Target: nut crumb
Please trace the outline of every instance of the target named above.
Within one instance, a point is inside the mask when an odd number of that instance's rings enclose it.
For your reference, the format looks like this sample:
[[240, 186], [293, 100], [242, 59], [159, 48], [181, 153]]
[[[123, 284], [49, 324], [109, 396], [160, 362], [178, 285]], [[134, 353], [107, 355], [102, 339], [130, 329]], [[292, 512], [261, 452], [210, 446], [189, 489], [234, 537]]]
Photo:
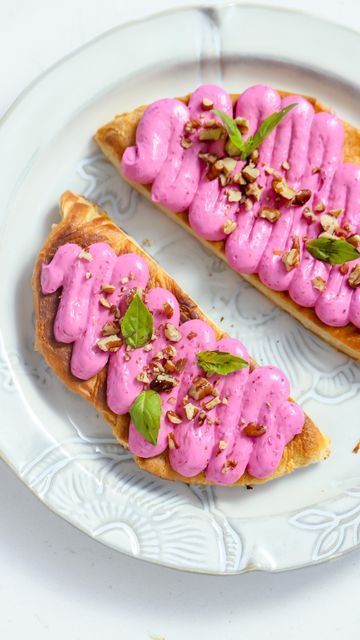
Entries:
[[204, 97], [202, 100], [202, 108], [207, 111], [213, 109], [214, 105], [213, 101], [211, 99]]
[[251, 437], [257, 437], [261, 436], [266, 433], [266, 427], [260, 424], [256, 423], [250, 423], [243, 428], [243, 432], [246, 436]]
[[326, 281], [322, 278], [320, 276], [316, 276], [318, 277], [313, 278], [311, 282], [312, 282], [312, 286], [316, 289], [322, 292], [323, 291], [326, 289]]
[[90, 251], [84, 250], [83, 250], [78, 254], [78, 258], [81, 259], [83, 259], [87, 261], [92, 261], [93, 257]]
[[267, 207], [263, 207], [265, 208], [262, 208], [259, 214], [259, 217], [262, 218], [266, 219], [270, 222], [273, 223], [277, 221], [280, 217], [280, 211], [277, 209]]
[[101, 296], [99, 300], [99, 302], [102, 306], [106, 308], [111, 309], [111, 304], [107, 299], [102, 296]]
[[353, 449], [353, 453], [357, 454], [360, 453], [360, 439], [356, 444]]
[[210, 382], [204, 377], [198, 376], [193, 381], [188, 391], [188, 395], [196, 400], [200, 400], [204, 398], [212, 393], [212, 386]]
[[231, 220], [227, 220], [222, 227], [222, 231], [227, 235], [230, 235], [237, 227], [237, 225], [235, 221]]
[[351, 288], [357, 288], [360, 284], [360, 263], [358, 263], [351, 271], [349, 276], [348, 279], [348, 283]]
[[114, 293], [114, 292], [116, 288], [115, 286], [107, 283], [105, 283], [101, 285], [101, 291], [108, 294]]
[[176, 342], [180, 341], [182, 336], [180, 332], [175, 325], [174, 325], [170, 323], [166, 323], [164, 332], [167, 339], [172, 342]]
[[217, 405], [221, 403], [220, 397], [216, 396], [214, 398], [205, 404], [205, 409], [209, 411], [216, 407]]
[[186, 405], [185, 403], [184, 409], [186, 417], [189, 420], [191, 420], [195, 418], [199, 410], [198, 409], [195, 405], [191, 403], [187, 403]]
[[169, 410], [166, 413], [166, 418], [173, 424], [180, 424], [182, 423], [182, 419], [175, 411]]
[[175, 449], [179, 448], [179, 446], [176, 441], [175, 436], [173, 432], [172, 432], [168, 434], [168, 443], [169, 449]]
[[97, 345], [99, 349], [105, 352], [115, 352], [119, 350], [122, 345], [122, 340], [116, 335], [110, 335], [108, 336], [103, 338], [97, 341]]

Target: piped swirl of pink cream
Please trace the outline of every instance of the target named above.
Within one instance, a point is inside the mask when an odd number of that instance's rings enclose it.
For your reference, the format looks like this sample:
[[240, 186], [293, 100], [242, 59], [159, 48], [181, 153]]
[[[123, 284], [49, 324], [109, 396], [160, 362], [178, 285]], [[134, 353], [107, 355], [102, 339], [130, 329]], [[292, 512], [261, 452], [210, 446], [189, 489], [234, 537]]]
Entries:
[[[263, 85], [252, 86], [240, 96], [233, 110], [230, 96], [220, 87], [213, 85], [203, 85], [191, 95], [188, 106], [175, 99], [158, 100], [147, 108], [137, 128], [136, 146], [128, 148], [124, 153], [121, 164], [122, 171], [127, 178], [143, 183], [152, 183], [152, 199], [175, 212], [189, 210], [189, 223], [199, 236], [211, 241], [226, 240], [225, 252], [230, 266], [239, 272], [258, 275], [263, 283], [273, 290], [288, 291], [292, 299], [301, 306], [314, 308], [317, 315], [324, 323], [333, 326], [344, 326], [350, 322], [360, 328], [360, 288], [352, 289], [338, 266], [332, 266], [315, 259], [301, 246], [300, 266], [287, 272], [280, 253], [291, 250], [294, 236], [311, 239], [316, 238], [322, 230], [319, 221], [309, 224], [302, 214], [303, 207], [280, 207], [281, 218], [274, 224], [257, 215], [263, 206], [278, 208], [272, 186], [273, 176], [266, 173], [264, 167], [269, 166], [286, 177], [287, 182], [297, 190], [306, 188], [312, 190], [312, 199], [305, 204], [312, 209], [322, 202], [327, 210], [337, 209], [345, 211], [338, 219], [341, 226], [349, 224], [353, 234], [360, 232], [360, 167], [342, 162], [344, 134], [342, 123], [334, 114], [324, 112], [316, 113], [310, 102], [299, 96], [282, 97], [273, 89]], [[205, 163], [198, 159], [199, 150], [222, 154], [222, 142], [202, 143], [194, 141], [192, 147], [184, 149], [181, 145], [184, 124], [190, 120], [206, 120], [215, 116], [201, 106], [203, 98], [211, 100], [215, 107], [232, 116], [241, 116], [249, 119], [250, 127], [248, 135], [253, 134], [263, 119], [293, 102], [299, 103], [259, 147], [259, 182], [263, 187], [261, 200], [255, 203], [251, 211], [246, 211], [243, 204], [228, 203], [225, 189], [217, 179], [209, 181], [206, 177]], [[229, 235], [224, 234], [223, 226], [229, 219], [237, 222], [237, 228]], [[321, 291], [313, 286], [312, 281], [317, 277], [324, 279], [325, 289]], [[245, 163], [239, 162], [233, 173], [239, 172]], [[290, 166], [286, 172], [282, 166], [285, 161]], [[358, 261], [354, 261], [348, 264], [351, 270]]]
[[[107, 401], [111, 410], [120, 415], [126, 414], [137, 395], [147, 386], [136, 379], [158, 351], [162, 351], [169, 343], [164, 334], [164, 326], [168, 321], [164, 308], [174, 310], [170, 322], [180, 329], [181, 339], [174, 344], [178, 358], [187, 360], [185, 367], [178, 377], [178, 385], [169, 392], [161, 392], [162, 412], [157, 445], [152, 445], [141, 436], [132, 422], [129, 431], [129, 449], [140, 457], [151, 457], [159, 454], [168, 448], [168, 434], [173, 433], [177, 448], [169, 448], [170, 465], [185, 477], [192, 477], [204, 470], [207, 480], [220, 484], [230, 484], [236, 482], [246, 470], [258, 479], [269, 476], [279, 465], [284, 448], [303, 428], [304, 414], [297, 404], [288, 400], [290, 383], [279, 369], [272, 367], [259, 367], [250, 372], [248, 367], [225, 376], [213, 375], [209, 381], [218, 387], [221, 403], [207, 412], [207, 417], [202, 425], [197, 419], [187, 420], [184, 409], [185, 398], [195, 377], [203, 375], [197, 364], [196, 353], [205, 350], [221, 350], [248, 359], [248, 353], [240, 341], [230, 338], [216, 339], [213, 329], [203, 320], [190, 320], [180, 325], [179, 303], [173, 294], [162, 288], [150, 289], [145, 296], [145, 302], [153, 315], [156, 339], [151, 342], [151, 351], [141, 348], [128, 351], [124, 345], [117, 352], [107, 353], [101, 350], [97, 343], [102, 336], [102, 328], [106, 322], [113, 320], [113, 312], [100, 302], [104, 297], [102, 285], [111, 283], [116, 289], [105, 298], [123, 314], [126, 309], [127, 294], [135, 287], [146, 288], [150, 276], [146, 262], [136, 254], [125, 254], [118, 256], [106, 243], [97, 243], [90, 246], [85, 255], [79, 246], [67, 243], [58, 249], [51, 262], [42, 266], [41, 285], [43, 294], [50, 294], [62, 287], [59, 304], [54, 324], [54, 336], [59, 342], [72, 343], [71, 371], [78, 378], [86, 380], [99, 373], [109, 360], [107, 380]], [[267, 430], [262, 436], [247, 437], [242, 430], [250, 423], [261, 424]], [[165, 413], [170, 410], [181, 416], [182, 422], [176, 425], [170, 423]], [[207, 396], [202, 402], [208, 402], [213, 396]], [[199, 401], [190, 400], [201, 409]]]

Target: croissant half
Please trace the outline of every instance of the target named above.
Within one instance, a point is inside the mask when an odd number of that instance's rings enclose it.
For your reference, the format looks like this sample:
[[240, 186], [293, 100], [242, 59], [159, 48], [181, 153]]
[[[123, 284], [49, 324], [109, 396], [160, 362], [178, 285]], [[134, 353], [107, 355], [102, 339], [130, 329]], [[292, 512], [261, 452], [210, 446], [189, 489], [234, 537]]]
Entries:
[[[94, 243], [101, 242], [107, 243], [118, 255], [126, 253], [136, 253], [146, 261], [150, 272], [149, 288], [162, 287], [174, 295], [180, 305], [181, 323], [191, 319], [205, 320], [213, 329], [217, 339], [224, 337], [224, 333], [204, 313], [197, 305], [165, 271], [134, 241], [110, 220], [106, 213], [95, 204], [82, 197], [70, 192], [65, 192], [61, 198], [60, 205], [61, 221], [52, 228], [36, 260], [32, 279], [36, 325], [35, 346], [49, 365], [66, 387], [79, 394], [93, 405], [109, 424], [116, 438], [122, 446], [128, 447], [129, 423], [129, 415], [117, 415], [108, 408], [106, 397], [106, 389], [108, 364], [98, 374], [87, 380], [80, 380], [72, 375], [70, 365], [73, 346], [55, 341], [53, 326], [59, 303], [61, 291], [44, 295], [41, 288], [41, 266], [50, 262], [58, 249], [66, 243], [74, 243], [85, 249]], [[307, 415], [302, 431], [285, 447], [281, 461], [273, 474], [266, 478], [258, 479], [245, 472], [236, 484], [241, 485], [254, 485], [282, 476], [296, 469], [324, 459], [329, 455], [329, 441], [314, 424]], [[143, 469], [159, 477], [170, 480], [178, 480], [190, 483], [207, 483], [204, 473], [191, 478], [180, 476], [170, 465], [167, 450], [160, 455], [146, 459], [135, 456], [136, 463]]]
[[[307, 328], [337, 349], [357, 360], [360, 360], [360, 330], [351, 323], [344, 326], [330, 326], [322, 322], [316, 314], [313, 308], [301, 306], [294, 301], [286, 291], [276, 291], [264, 284], [256, 274], [247, 274], [239, 273], [242, 277], [281, 308], [288, 312]], [[150, 201], [152, 184], [141, 184], [125, 177], [121, 170], [121, 160], [126, 149], [135, 144], [136, 129], [147, 106], [142, 106], [130, 112], [118, 115], [110, 122], [99, 129], [94, 138], [105, 155], [113, 164], [127, 182]], [[183, 211], [176, 213], [156, 202], [157, 208], [183, 227], [195, 237], [209, 250], [228, 264], [224, 241], [210, 241], [201, 237], [194, 231], [189, 222], [189, 211]], [[344, 121], [344, 162], [360, 165], [360, 131]], [[330, 111], [315, 99], [310, 97], [305, 98], [313, 105], [315, 112]], [[234, 105], [240, 94], [232, 94], [231, 98]], [[190, 95], [179, 99], [188, 104]], [[281, 97], [289, 96], [289, 92], [279, 91]]]

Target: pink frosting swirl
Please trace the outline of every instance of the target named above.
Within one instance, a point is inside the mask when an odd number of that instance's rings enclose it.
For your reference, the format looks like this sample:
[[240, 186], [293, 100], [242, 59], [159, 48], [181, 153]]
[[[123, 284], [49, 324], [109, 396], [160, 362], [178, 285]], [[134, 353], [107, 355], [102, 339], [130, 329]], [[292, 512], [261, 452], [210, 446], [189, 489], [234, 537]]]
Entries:
[[[316, 113], [310, 101], [296, 95], [283, 98], [272, 88], [264, 85], [254, 85], [241, 94], [233, 110], [230, 96], [218, 86], [206, 84], [200, 87], [192, 94], [188, 106], [177, 100], [155, 102], [146, 109], [138, 127], [135, 147], [125, 150], [121, 165], [124, 176], [141, 183], [152, 183], [152, 199], [173, 211], [189, 210], [189, 223], [199, 236], [211, 241], [226, 240], [225, 251], [229, 265], [238, 272], [258, 275], [264, 284], [277, 291], [288, 291], [293, 300], [304, 307], [313, 307], [319, 318], [326, 324], [333, 326], [343, 326], [350, 322], [360, 328], [360, 291], [348, 285], [346, 276], [337, 265], [331, 266], [315, 259], [301, 246], [301, 261], [297, 268], [287, 271], [280, 255], [292, 248], [293, 237], [314, 239], [321, 230], [319, 222], [309, 224], [302, 214], [303, 207], [280, 206], [281, 218], [274, 224], [257, 216], [263, 206], [279, 208], [272, 186], [273, 176], [266, 173], [265, 166], [270, 166], [285, 177], [289, 184], [298, 190], [306, 188], [312, 190], [312, 198], [306, 205], [314, 208], [321, 202], [328, 209], [344, 209], [338, 220], [341, 226], [349, 225], [355, 235], [359, 231], [360, 193], [360, 167], [343, 163], [343, 148], [344, 134], [342, 122], [334, 114], [323, 112]], [[253, 134], [262, 120], [272, 113], [294, 102], [298, 103], [259, 148], [259, 182], [263, 187], [261, 199], [247, 212], [243, 205], [228, 202], [225, 188], [216, 180], [206, 179], [206, 169], [198, 157], [199, 151], [223, 154], [223, 142], [200, 143], [194, 135], [192, 147], [184, 149], [181, 144], [185, 123], [195, 119], [202, 124], [214, 115], [203, 108], [202, 99], [207, 98], [218, 108], [233, 116], [244, 116], [250, 123], [249, 135]], [[227, 220], [237, 221], [236, 229], [228, 235], [222, 230]], [[323, 278], [325, 286], [322, 292], [313, 286], [312, 280], [317, 277]], [[233, 173], [242, 169], [243, 163], [239, 161]], [[283, 168], [284, 162], [289, 164], [288, 171]], [[356, 265], [355, 261], [349, 264], [350, 270]]]
[[[127, 294], [135, 287], [146, 288], [150, 276], [146, 262], [136, 254], [125, 254], [118, 256], [106, 243], [95, 243], [84, 253], [76, 244], [66, 244], [59, 248], [50, 263], [42, 265], [41, 286], [43, 294], [49, 294], [63, 288], [54, 322], [54, 335], [59, 342], [72, 343], [71, 371], [78, 378], [86, 380], [100, 372], [109, 360], [107, 380], [107, 400], [109, 408], [115, 413], [121, 415], [128, 413], [132, 403], [145, 386], [136, 377], [149, 363], [157, 352], [162, 351], [169, 343], [163, 331], [167, 320], [164, 308], [172, 307], [171, 323], [180, 330], [181, 338], [175, 345], [177, 357], [185, 360], [185, 368], [177, 376], [178, 384], [172, 391], [161, 393], [162, 412], [157, 445], [152, 445], [143, 438], [131, 422], [129, 432], [129, 449], [140, 457], [151, 457], [159, 454], [168, 448], [168, 434], [174, 433], [176, 448], [169, 449], [170, 465], [184, 477], [191, 477], [203, 471], [208, 480], [220, 484], [235, 483], [247, 469], [254, 477], [263, 478], [271, 474], [278, 466], [285, 445], [303, 429], [304, 415], [298, 404], [289, 401], [289, 384], [284, 374], [274, 367], [259, 367], [250, 372], [248, 367], [225, 376], [213, 375], [209, 381], [218, 388], [221, 403], [208, 411], [203, 425], [198, 421], [202, 405], [191, 398], [200, 411], [193, 421], [186, 418], [184, 407], [189, 389], [195, 377], [203, 375], [197, 364], [196, 354], [203, 350], [221, 350], [248, 359], [248, 353], [240, 341], [228, 338], [217, 341], [213, 329], [203, 320], [190, 320], [180, 325], [180, 311], [178, 301], [171, 292], [161, 288], [153, 288], [146, 293], [145, 301], [153, 316], [156, 335], [151, 351], [141, 348], [128, 351], [124, 345], [116, 352], [108, 353], [101, 350], [98, 345], [104, 323], [113, 319], [113, 311], [102, 304], [104, 284], [111, 284], [116, 289], [105, 298], [123, 314], [126, 310]], [[265, 433], [257, 437], [247, 437], [242, 429], [251, 422], [265, 427]], [[176, 412], [182, 419], [181, 424], [173, 425], [166, 415], [169, 410]], [[203, 402], [213, 399], [210, 394]]]

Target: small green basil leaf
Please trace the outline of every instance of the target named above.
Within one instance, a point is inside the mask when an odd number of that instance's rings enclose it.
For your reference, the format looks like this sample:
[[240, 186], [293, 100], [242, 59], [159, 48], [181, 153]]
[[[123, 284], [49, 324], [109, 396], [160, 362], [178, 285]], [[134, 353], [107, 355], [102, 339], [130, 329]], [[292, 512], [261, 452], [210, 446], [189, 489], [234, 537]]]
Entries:
[[153, 317], [148, 309], [138, 294], [135, 295], [121, 321], [121, 332], [126, 342], [130, 347], [135, 348], [141, 347], [148, 343], [153, 333]]
[[239, 357], [227, 352], [215, 351], [204, 351], [197, 354], [197, 359], [199, 367], [208, 374], [215, 374], [226, 375], [235, 371], [239, 370], [248, 366], [248, 362]]
[[157, 445], [158, 434], [160, 426], [160, 420], [162, 408], [160, 395], [156, 391], [150, 390], [145, 390], [138, 395], [130, 407], [130, 415], [136, 429], [144, 438], [148, 442], [154, 445]]
[[331, 264], [343, 264], [349, 261], [351, 261], [360, 257], [360, 253], [352, 244], [341, 238], [333, 238], [319, 237], [319, 238], [309, 241], [305, 244], [307, 249], [313, 257], [319, 260], [327, 262]]

